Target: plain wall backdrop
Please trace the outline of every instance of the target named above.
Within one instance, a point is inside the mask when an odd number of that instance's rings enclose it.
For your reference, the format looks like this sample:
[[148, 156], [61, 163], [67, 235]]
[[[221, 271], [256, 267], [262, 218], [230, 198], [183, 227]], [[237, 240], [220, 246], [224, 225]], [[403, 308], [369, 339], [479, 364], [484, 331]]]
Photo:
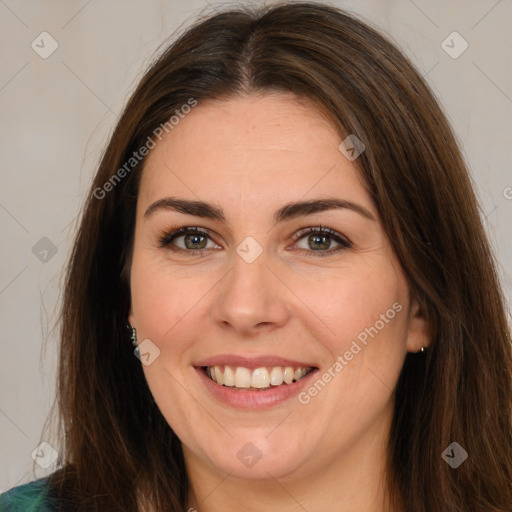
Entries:
[[[41, 432], [55, 391], [58, 331], [53, 329], [61, 291], [62, 274], [72, 243], [76, 218], [108, 138], [128, 97], [159, 46], [193, 21], [196, 15], [211, 12], [219, 7], [247, 3], [194, 0], [106, 1], [94, 0], [0, 0], [0, 141], [2, 152], [0, 179], [0, 227], [1, 231], [0, 266], [0, 491], [55, 471], [56, 463], [43, 467], [34, 463], [33, 456], [51, 463], [53, 451], [48, 445], [37, 448], [45, 439]], [[510, 223], [512, 216], [511, 128], [512, 108], [512, 31], [512, 3], [500, 0], [360, 0], [334, 0], [329, 3], [360, 14], [396, 42], [426, 78], [452, 123], [475, 183], [486, 227], [495, 250], [508, 305], [512, 294], [512, 251]], [[47, 339], [47, 350], [42, 353], [43, 341]]]

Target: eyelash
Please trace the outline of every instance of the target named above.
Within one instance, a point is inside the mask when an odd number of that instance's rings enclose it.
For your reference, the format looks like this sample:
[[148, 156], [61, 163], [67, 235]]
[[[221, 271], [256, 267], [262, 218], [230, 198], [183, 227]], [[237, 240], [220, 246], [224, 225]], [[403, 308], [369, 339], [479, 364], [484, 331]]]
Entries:
[[[294, 235], [294, 244], [307, 235], [315, 234], [327, 236], [340, 244], [337, 248], [324, 251], [320, 250], [317, 251], [304, 249], [297, 249], [299, 253], [314, 253], [313, 257], [325, 257], [329, 255], [352, 247], [351, 243], [336, 232], [320, 225], [316, 227], [302, 228]], [[197, 227], [187, 226], [189, 227], [182, 227], [165, 232], [159, 236], [159, 248], [167, 247], [176, 238], [181, 235], [196, 234], [204, 235], [211, 239], [208, 231]], [[201, 256], [209, 249], [184, 249], [174, 246], [171, 250], [175, 252], [188, 253], [192, 253], [197, 256]]]

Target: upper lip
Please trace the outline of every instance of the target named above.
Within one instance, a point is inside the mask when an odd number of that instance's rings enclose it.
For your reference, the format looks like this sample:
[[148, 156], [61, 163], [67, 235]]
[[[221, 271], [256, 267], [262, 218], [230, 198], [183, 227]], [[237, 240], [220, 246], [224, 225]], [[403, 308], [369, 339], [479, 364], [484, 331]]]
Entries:
[[267, 367], [298, 367], [315, 368], [315, 365], [305, 362], [295, 360], [287, 359], [277, 356], [270, 355], [266, 356], [248, 357], [225, 354], [210, 357], [195, 363], [195, 367], [218, 366], [226, 365], [227, 366], [252, 368]]

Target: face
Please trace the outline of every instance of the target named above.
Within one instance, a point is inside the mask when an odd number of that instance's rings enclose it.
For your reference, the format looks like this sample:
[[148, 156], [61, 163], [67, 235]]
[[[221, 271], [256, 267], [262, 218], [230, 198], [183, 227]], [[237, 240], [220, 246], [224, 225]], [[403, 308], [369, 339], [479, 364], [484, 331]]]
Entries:
[[[367, 451], [381, 449], [392, 419], [393, 391], [407, 351], [417, 351], [426, 344], [425, 325], [415, 301], [411, 299], [405, 277], [355, 165], [339, 148], [343, 138], [312, 105], [284, 93], [198, 103], [148, 155], [140, 184], [131, 275], [131, 308], [128, 321], [137, 329], [145, 376], [159, 409], [182, 442], [187, 464], [245, 479], [302, 478]], [[312, 207], [304, 207], [287, 205], [312, 201]], [[214, 382], [207, 374], [211, 369], [218, 382]], [[189, 231], [173, 233], [181, 227]]]

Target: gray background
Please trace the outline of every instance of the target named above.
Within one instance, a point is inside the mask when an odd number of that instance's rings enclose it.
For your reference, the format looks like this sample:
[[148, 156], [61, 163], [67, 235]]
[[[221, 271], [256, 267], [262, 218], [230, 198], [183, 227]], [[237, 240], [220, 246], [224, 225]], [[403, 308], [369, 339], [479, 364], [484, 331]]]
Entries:
[[[127, 98], [160, 44], [210, 6], [202, 0], [101, 1], [97, 0], [66, 1], [46, 0], [30, 1], [0, 0], [0, 43], [2, 62], [0, 69], [0, 138], [2, 150], [2, 170], [0, 174], [0, 228], [2, 233], [0, 280], [0, 330], [2, 354], [0, 361], [0, 491], [28, 481], [35, 476], [43, 476], [56, 469], [55, 463], [44, 469], [33, 463], [31, 454], [45, 438], [42, 432], [55, 387], [57, 331], [53, 330], [62, 281], [62, 271], [71, 245], [75, 220], [107, 139]], [[508, 304], [511, 296], [512, 252], [509, 227], [512, 214], [511, 131], [512, 104], [511, 41], [512, 6], [510, 0], [435, 1], [417, 0], [365, 0], [330, 2], [361, 14], [385, 32], [406, 52], [427, 79], [455, 129], [476, 186], [489, 236], [495, 249]], [[441, 43], [456, 30], [470, 46], [457, 58], [451, 58]], [[40, 33], [47, 32], [58, 42], [58, 49], [44, 60], [31, 46], [34, 40], [39, 52], [50, 50], [50, 39]], [[448, 38], [452, 53], [461, 51], [461, 41]], [[51, 451], [45, 446], [45, 461], [51, 460]], [[42, 353], [43, 340], [48, 340], [48, 350]], [[230, 4], [209, 0], [211, 6]]]

